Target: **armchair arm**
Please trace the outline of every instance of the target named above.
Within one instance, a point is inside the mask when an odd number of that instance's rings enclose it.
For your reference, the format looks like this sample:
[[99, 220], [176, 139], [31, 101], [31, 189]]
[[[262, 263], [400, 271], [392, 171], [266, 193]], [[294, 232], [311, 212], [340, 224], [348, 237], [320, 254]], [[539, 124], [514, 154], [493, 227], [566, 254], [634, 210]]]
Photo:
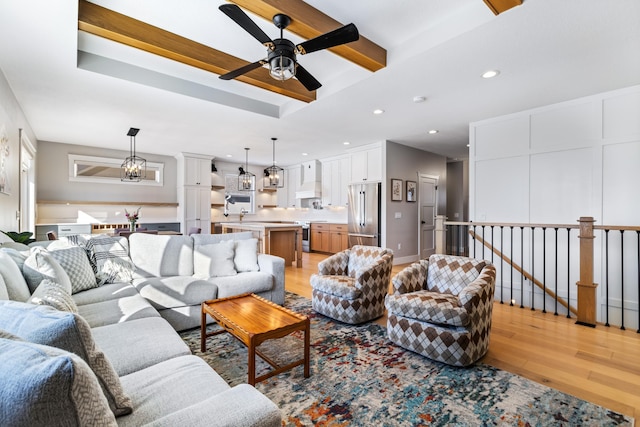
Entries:
[[489, 305], [493, 303], [493, 298], [496, 274], [496, 268], [492, 265], [486, 265], [481, 271], [479, 276], [465, 287], [458, 295], [460, 305], [470, 312], [481, 303], [488, 299]]
[[332, 255], [319, 263], [318, 264], [318, 275], [347, 275], [347, 270], [349, 258], [350, 251], [351, 250], [347, 249]]
[[393, 294], [398, 295], [418, 291], [423, 289], [427, 278], [428, 260], [421, 260], [410, 265], [395, 275], [392, 279]]

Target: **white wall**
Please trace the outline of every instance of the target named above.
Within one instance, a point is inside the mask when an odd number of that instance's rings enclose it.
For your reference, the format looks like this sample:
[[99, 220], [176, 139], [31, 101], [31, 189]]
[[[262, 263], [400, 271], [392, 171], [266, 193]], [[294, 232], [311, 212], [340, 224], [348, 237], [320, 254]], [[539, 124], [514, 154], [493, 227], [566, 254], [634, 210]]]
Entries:
[[[19, 188], [20, 170], [19, 166], [20, 146], [20, 128], [25, 133], [25, 137], [37, 148], [37, 142], [32, 130], [3, 74], [0, 69], [0, 135], [4, 134], [8, 139], [8, 155], [5, 159], [4, 164], [5, 171], [8, 181], [8, 194], [0, 193], [0, 230], [7, 231], [18, 231], [18, 222], [16, 214], [20, 208], [19, 201]], [[5, 155], [7, 147], [5, 146]]]
[[[470, 221], [560, 224], [576, 224], [580, 216], [594, 216], [597, 225], [640, 225], [640, 199], [637, 194], [640, 177], [640, 85], [470, 124]], [[566, 296], [569, 291], [574, 306], [576, 291], [574, 283], [579, 280], [577, 232], [568, 237], [561, 228], [559, 242], [558, 294]], [[609, 296], [613, 305], [620, 305], [623, 296], [620, 287], [622, 277], [619, 267], [620, 232], [609, 235], [609, 258], [617, 261], [609, 266]], [[625, 268], [624, 282], [625, 324], [637, 324], [638, 273]], [[597, 232], [596, 243], [594, 281], [599, 283], [599, 320], [603, 321], [605, 284], [604, 249], [605, 233]], [[536, 264], [531, 263], [532, 254], [526, 249], [522, 261], [517, 253], [514, 262], [522, 263], [528, 271], [542, 271], [541, 244], [534, 255]], [[625, 260], [628, 266], [636, 256], [636, 235], [625, 233]], [[622, 311], [614, 309], [610, 314], [610, 323], [619, 323]], [[512, 282], [519, 296], [520, 280], [518, 273]], [[555, 272], [551, 271], [551, 285], [555, 286]], [[510, 277], [503, 277], [507, 287], [511, 286]], [[566, 266], [569, 259], [571, 267], [568, 277]], [[521, 237], [516, 232], [514, 248]], [[504, 242], [504, 251], [510, 251], [509, 244]], [[554, 235], [549, 233], [548, 240], [554, 240]], [[525, 243], [531, 236], [524, 234]], [[547, 242], [547, 252], [553, 247]], [[529, 283], [525, 281], [525, 289], [529, 289]]]

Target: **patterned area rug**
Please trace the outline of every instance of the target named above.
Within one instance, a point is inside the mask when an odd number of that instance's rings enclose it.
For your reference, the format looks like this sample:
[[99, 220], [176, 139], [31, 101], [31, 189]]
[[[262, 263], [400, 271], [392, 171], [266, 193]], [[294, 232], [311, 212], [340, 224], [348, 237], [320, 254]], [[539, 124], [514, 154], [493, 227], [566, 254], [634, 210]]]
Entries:
[[[452, 426], [488, 426], [492, 425], [547, 426], [633, 426], [633, 419], [496, 368], [481, 364], [468, 368], [449, 367], [398, 347], [386, 339], [386, 329], [376, 324], [353, 326], [338, 323], [312, 311], [308, 299], [287, 293], [285, 306], [311, 317], [311, 376], [305, 380], [302, 366], [259, 383], [255, 387], [280, 406], [285, 426], [321, 425], [326, 426]], [[206, 354], [200, 353], [200, 332], [198, 328], [181, 334], [195, 355], [202, 357], [232, 386], [247, 381], [247, 348], [228, 333], [208, 338]], [[283, 362], [296, 360], [302, 357], [303, 334], [294, 334], [284, 339], [267, 341], [260, 348], [268, 356]], [[267, 372], [271, 367], [258, 358], [256, 375]], [[218, 326], [208, 326], [213, 331]]]

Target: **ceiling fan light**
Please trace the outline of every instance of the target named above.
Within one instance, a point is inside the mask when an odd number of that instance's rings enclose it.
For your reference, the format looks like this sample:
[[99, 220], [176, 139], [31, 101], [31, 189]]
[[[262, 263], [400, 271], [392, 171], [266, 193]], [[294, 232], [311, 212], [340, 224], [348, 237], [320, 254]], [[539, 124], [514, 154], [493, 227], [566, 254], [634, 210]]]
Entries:
[[290, 79], [295, 76], [295, 60], [286, 56], [281, 55], [272, 57], [269, 61], [270, 70], [270, 74], [274, 79], [283, 81]]

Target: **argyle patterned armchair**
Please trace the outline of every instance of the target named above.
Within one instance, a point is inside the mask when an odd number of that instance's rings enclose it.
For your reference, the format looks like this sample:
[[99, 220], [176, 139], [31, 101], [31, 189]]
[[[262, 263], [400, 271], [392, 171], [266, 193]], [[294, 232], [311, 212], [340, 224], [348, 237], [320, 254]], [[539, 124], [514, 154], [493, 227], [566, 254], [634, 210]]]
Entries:
[[384, 301], [388, 291], [393, 259], [393, 252], [388, 249], [370, 246], [355, 245], [351, 248], [333, 255], [318, 264], [318, 274], [312, 275], [310, 280], [312, 288], [312, 307], [315, 311], [332, 318], [350, 324], [362, 323], [384, 315]]
[[496, 271], [488, 261], [481, 261], [466, 257], [442, 255], [433, 255], [427, 260], [421, 260], [407, 267], [392, 278], [393, 294], [386, 297], [385, 304], [388, 312], [387, 331], [390, 340], [400, 346], [437, 361], [456, 366], [468, 366], [482, 357], [488, 351]]

